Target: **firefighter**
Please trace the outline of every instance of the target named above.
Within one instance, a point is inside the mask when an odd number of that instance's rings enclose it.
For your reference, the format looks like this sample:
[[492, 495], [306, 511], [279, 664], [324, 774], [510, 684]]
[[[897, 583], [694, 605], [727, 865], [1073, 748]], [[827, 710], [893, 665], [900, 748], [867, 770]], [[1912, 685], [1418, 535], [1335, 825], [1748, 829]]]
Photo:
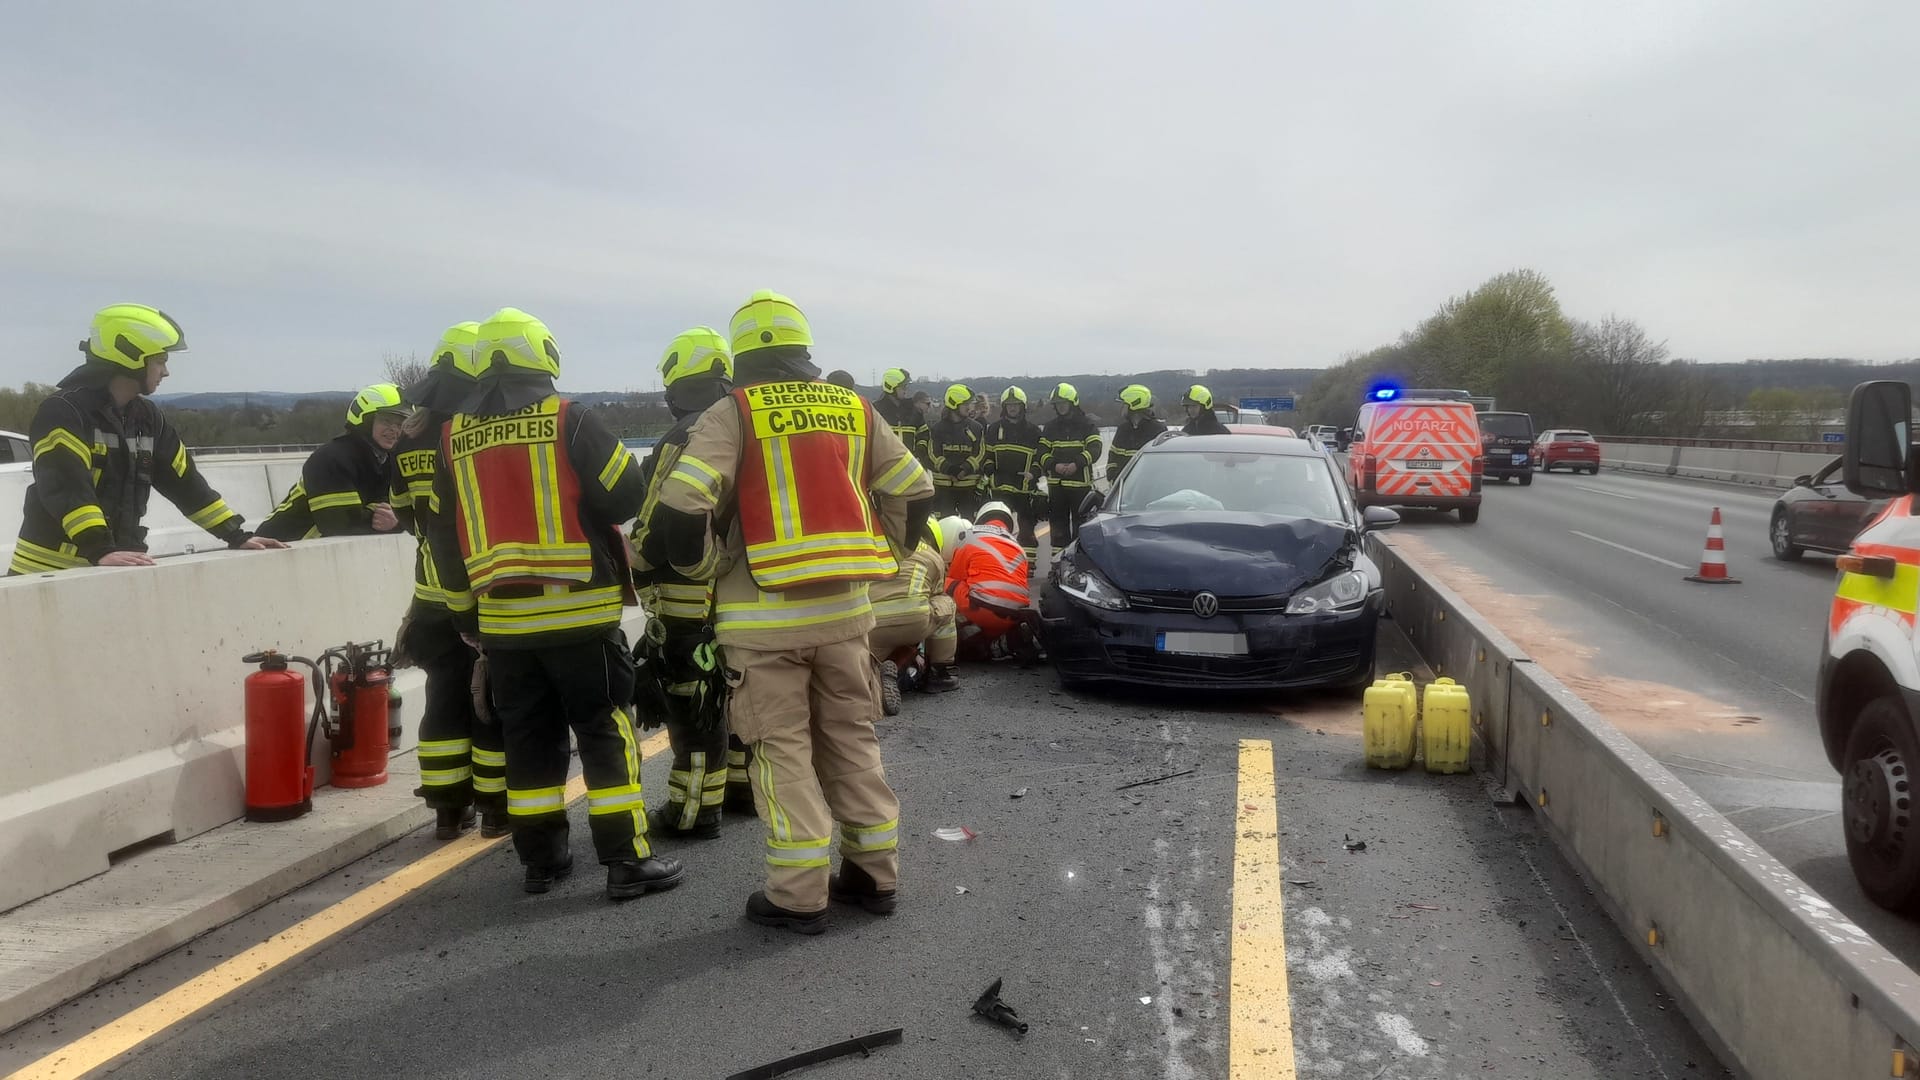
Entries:
[[1037, 521], [1044, 512], [1043, 500], [1038, 490], [1042, 431], [1027, 415], [1027, 396], [1021, 388], [1011, 385], [1000, 396], [1000, 418], [987, 428], [985, 438], [988, 445], [991, 497], [1012, 507], [1018, 521], [1018, 538], [1031, 566], [1038, 560]]
[[976, 394], [963, 384], [953, 384], [946, 392], [942, 418], [931, 428], [932, 469], [936, 506], [939, 512], [971, 517], [977, 508], [985, 451], [984, 429], [968, 415]]
[[1011, 655], [1030, 662], [1039, 658], [1038, 638], [1033, 626], [1039, 614], [1031, 608], [1028, 561], [1013, 534], [1015, 515], [1004, 503], [993, 502], [983, 506], [973, 527], [959, 539], [949, 561], [945, 589], [956, 605], [959, 651], [971, 661]]
[[926, 467], [931, 468], [930, 434], [925, 407], [919, 403], [926, 394], [911, 395], [907, 388], [911, 380], [910, 372], [900, 368], [890, 368], [883, 373], [881, 387], [884, 395], [873, 404], [875, 409], [907, 445], [916, 458]]
[[433, 484], [439, 512], [431, 517], [430, 544], [454, 620], [486, 651], [492, 699], [505, 739], [508, 814], [528, 893], [544, 893], [573, 870], [564, 790], [568, 771], [568, 728], [572, 729], [587, 787], [588, 816], [598, 860], [607, 867], [606, 896], [617, 901], [679, 884], [685, 872], [677, 860], [653, 854], [641, 786], [639, 739], [633, 715], [634, 667], [619, 627], [630, 578], [618, 525], [639, 511], [646, 490], [629, 452], [591, 413], [559, 396], [552, 385], [560, 370], [560, 352], [545, 324], [524, 312], [506, 307], [476, 331], [475, 362], [484, 383], [479, 399], [442, 426], [440, 465]]
[[391, 505], [417, 540], [413, 599], [396, 638], [395, 666], [419, 666], [426, 675], [425, 705], [417, 743], [422, 785], [416, 792], [436, 813], [436, 837], [453, 840], [472, 825], [477, 807], [483, 838], [508, 836], [504, 745], [498, 723], [475, 707], [476, 651], [463, 640], [441, 585], [429, 538], [437, 508], [433, 486], [440, 461], [439, 428], [455, 413], [469, 408], [479, 388], [474, 372], [473, 354], [479, 323], [463, 322], [447, 329], [436, 346], [427, 377], [406, 390], [405, 398], [418, 409], [404, 423], [401, 438], [394, 450], [395, 484]]
[[1208, 388], [1198, 383], [1190, 386], [1182, 402], [1188, 421], [1181, 431], [1187, 435], [1229, 434], [1228, 430], [1213, 411], [1213, 396]]
[[320, 537], [367, 535], [394, 531], [402, 525], [391, 504], [395, 483], [392, 455], [402, 436], [402, 427], [409, 413], [398, 386], [382, 382], [362, 389], [347, 406], [345, 432], [309, 454], [299, 479], [260, 527], [259, 534], [283, 541]]
[[733, 366], [724, 334], [702, 325], [681, 333], [669, 345], [659, 365], [667, 403], [676, 421], [640, 466], [647, 497], [637, 518], [631, 540], [636, 565], [656, 568], [633, 572], [645, 606], [660, 622], [665, 635], [660, 647], [665, 664], [666, 725], [674, 754], [667, 801], [650, 815], [655, 828], [677, 837], [707, 839], [719, 837], [723, 808], [753, 813], [745, 744], [729, 736], [724, 716], [724, 686], [719, 679], [719, 659], [712, 628], [712, 582], [679, 575], [667, 567], [660, 534], [648, 529], [653, 510], [686, 445], [688, 432], [704, 410], [727, 397], [732, 388]]
[[[925, 528], [932, 481], [904, 442], [855, 394], [821, 381], [810, 357], [811, 333], [802, 311], [784, 296], [765, 290], [754, 293], [730, 321], [737, 385], [730, 396], [697, 419], [648, 525], [661, 533], [672, 569], [694, 578], [717, 577], [715, 630], [724, 651], [733, 730], [753, 749], [753, 792], [766, 830], [766, 884], [746, 902], [746, 919], [811, 935], [826, 930], [828, 898], [885, 914], [896, 906], [899, 802], [887, 784], [873, 725], [883, 708], [867, 641], [874, 624], [868, 585], [896, 571], [895, 551], [911, 551]], [[830, 850], [837, 821], [843, 859], [840, 873], [830, 876]]]
[[[894, 575], [871, 585], [869, 596], [877, 623], [869, 636], [869, 648], [879, 665], [884, 715], [897, 715], [904, 682], [910, 682], [926, 692], [944, 692], [959, 688], [954, 662], [957, 637], [954, 602], [944, 594], [946, 563], [941, 547], [941, 532], [933, 525]], [[919, 670], [924, 661], [924, 676]]]
[[1045, 425], [1041, 442], [1042, 474], [1048, 483], [1050, 544], [1055, 560], [1077, 534], [1077, 512], [1092, 486], [1093, 468], [1101, 456], [1102, 440], [1099, 431], [1081, 408], [1077, 391], [1071, 383], [1062, 382], [1056, 386], [1049, 398], [1054, 415]]
[[1108, 450], [1106, 477], [1110, 484], [1114, 481], [1125, 466], [1140, 449], [1167, 430], [1167, 425], [1152, 413], [1152, 394], [1144, 385], [1134, 384], [1123, 388], [1118, 398], [1126, 410]]
[[149, 397], [167, 376], [170, 357], [187, 346], [180, 325], [154, 307], [116, 303], [93, 315], [88, 338], [79, 345], [85, 358], [38, 407], [28, 429], [33, 451], [32, 480], [25, 497], [17, 543], [8, 569], [9, 576], [52, 572], [88, 566], [152, 566], [141, 522], [154, 489], [174, 504], [189, 521], [236, 549], [284, 548], [284, 543], [246, 531], [243, 520], [205, 481], [175, 429]]

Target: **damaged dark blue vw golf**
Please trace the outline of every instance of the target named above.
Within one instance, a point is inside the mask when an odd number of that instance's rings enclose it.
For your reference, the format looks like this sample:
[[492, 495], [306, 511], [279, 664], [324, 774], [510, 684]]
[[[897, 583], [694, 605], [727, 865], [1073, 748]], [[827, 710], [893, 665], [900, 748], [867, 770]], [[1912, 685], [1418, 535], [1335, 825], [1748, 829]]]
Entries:
[[1396, 524], [1399, 516], [1385, 507], [1357, 509], [1331, 456], [1306, 440], [1259, 434], [1181, 436], [1170, 432], [1141, 450], [1105, 495], [1090, 493], [1077, 540], [1065, 550], [1042, 591], [1040, 606], [1044, 640], [1063, 685], [1119, 684], [1228, 689], [1327, 687], [1360, 690], [1374, 679], [1375, 637], [1384, 597], [1379, 569], [1362, 551], [1363, 534]]

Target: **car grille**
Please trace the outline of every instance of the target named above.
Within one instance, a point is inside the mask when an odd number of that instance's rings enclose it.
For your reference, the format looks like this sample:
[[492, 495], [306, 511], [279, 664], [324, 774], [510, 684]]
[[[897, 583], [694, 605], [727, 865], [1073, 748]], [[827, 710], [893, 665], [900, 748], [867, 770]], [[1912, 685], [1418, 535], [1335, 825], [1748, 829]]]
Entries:
[[1336, 675], [1353, 667], [1361, 656], [1357, 649], [1318, 652], [1304, 657], [1297, 651], [1271, 653], [1254, 656], [1220, 657], [1168, 654], [1150, 648], [1131, 646], [1107, 646], [1105, 650], [1110, 668], [1119, 672], [1162, 681], [1207, 684], [1308, 680], [1325, 675]]
[[[1130, 606], [1136, 610], [1193, 613], [1193, 594], [1178, 592], [1136, 592], [1126, 594]], [[1219, 612], [1224, 613], [1252, 613], [1284, 611], [1289, 598], [1284, 593], [1264, 596], [1236, 597], [1219, 596]]]

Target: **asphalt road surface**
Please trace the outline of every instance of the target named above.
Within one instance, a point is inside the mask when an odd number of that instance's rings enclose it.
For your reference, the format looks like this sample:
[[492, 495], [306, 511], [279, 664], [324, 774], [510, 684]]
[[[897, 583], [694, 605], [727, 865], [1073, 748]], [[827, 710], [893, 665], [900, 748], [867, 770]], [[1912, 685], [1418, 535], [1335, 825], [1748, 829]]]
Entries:
[[[907, 712], [881, 729], [889, 773], [903, 800], [903, 908], [890, 919], [837, 910], [831, 932], [812, 939], [744, 924], [739, 909], [762, 869], [759, 825], [735, 820], [718, 841], [678, 847], [692, 871], [681, 889], [615, 907], [600, 898], [601, 876], [589, 863], [551, 895], [523, 896], [511, 849], [497, 844], [304, 955], [261, 959], [244, 990], [170, 1007], [177, 986], [432, 853], [436, 843], [419, 833], [10, 1034], [0, 1045], [0, 1071], [85, 1049], [103, 1025], [143, 1005], [157, 1030], [107, 1067], [114, 1077], [297, 1078], [343, 1075], [442, 1077], [589, 1076], [719, 1078], [826, 1043], [903, 1026], [905, 1043], [808, 1069], [806, 1077], [1212, 1077], [1240, 1076], [1669, 1078], [1722, 1076], [1721, 1070], [1523, 808], [1496, 808], [1477, 777], [1371, 773], [1361, 767], [1357, 709], [1347, 700], [1310, 697], [1267, 702], [1063, 695], [1047, 670], [968, 669], [961, 692], [909, 699]], [[972, 1000], [995, 978], [1032, 1031], [1022, 1038], [969, 1015]], [[1292, 1068], [1241, 1044], [1291, 1035]], [[965, 825], [978, 837], [949, 843], [932, 832]], [[647, 784], [663, 786], [665, 761], [648, 761]], [[584, 852], [584, 822], [576, 805], [575, 846]]]
[[[1766, 535], [1774, 492], [1616, 472], [1588, 475], [1537, 475], [1531, 487], [1490, 483], [1478, 524], [1462, 527], [1455, 516], [1408, 510], [1391, 540], [1429, 563], [1513, 637], [1760, 843], [1905, 961], [1920, 967], [1920, 924], [1877, 908], [1859, 892], [1845, 861], [1839, 782], [1819, 742], [1812, 697], [1835, 570], [1831, 556], [1809, 554], [1795, 564], [1773, 559]], [[1711, 509], [1722, 510], [1728, 564], [1739, 585], [1703, 586], [1683, 580], [1697, 570]]]

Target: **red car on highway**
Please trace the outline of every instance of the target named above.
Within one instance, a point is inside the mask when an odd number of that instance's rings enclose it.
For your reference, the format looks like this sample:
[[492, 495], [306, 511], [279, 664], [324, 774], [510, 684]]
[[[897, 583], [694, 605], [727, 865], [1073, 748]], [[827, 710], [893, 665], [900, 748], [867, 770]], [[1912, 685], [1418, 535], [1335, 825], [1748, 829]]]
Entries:
[[1600, 445], [1588, 431], [1573, 429], [1550, 429], [1540, 433], [1534, 444], [1534, 459], [1537, 467], [1545, 472], [1551, 472], [1557, 467], [1565, 467], [1575, 472], [1598, 473], [1601, 462]]

